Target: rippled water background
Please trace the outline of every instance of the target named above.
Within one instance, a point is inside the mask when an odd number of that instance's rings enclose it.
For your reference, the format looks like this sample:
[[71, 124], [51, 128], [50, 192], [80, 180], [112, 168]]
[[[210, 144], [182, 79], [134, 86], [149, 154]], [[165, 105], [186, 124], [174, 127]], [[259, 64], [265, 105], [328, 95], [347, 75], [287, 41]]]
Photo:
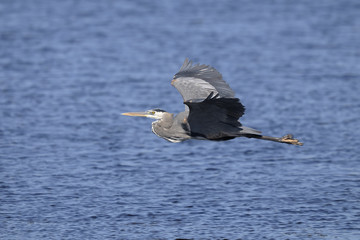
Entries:
[[[113, 1], [48, 1], [42, 0], [19, 1], [1, 0], [0, 5], [0, 239], [173, 239], [177, 238], [200, 239], [360, 239], [360, 5], [358, 0], [284, 1]], [[185, 57], [217, 67], [248, 109], [242, 121], [245, 125], [262, 130], [265, 134], [279, 136], [292, 133], [306, 144], [302, 147], [292, 146], [250, 139], [237, 139], [225, 142], [192, 141], [176, 144], [170, 143], [151, 134], [151, 120], [121, 116], [121, 112], [145, 110], [158, 107], [174, 113], [184, 109], [180, 95], [170, 84], [172, 76], [178, 71]]]

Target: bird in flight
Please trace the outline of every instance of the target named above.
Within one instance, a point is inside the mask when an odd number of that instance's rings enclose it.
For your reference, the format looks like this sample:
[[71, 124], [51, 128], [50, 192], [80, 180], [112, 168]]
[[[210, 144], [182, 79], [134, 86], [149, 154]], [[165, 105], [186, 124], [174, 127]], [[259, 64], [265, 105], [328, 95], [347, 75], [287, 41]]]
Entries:
[[221, 74], [214, 68], [210, 66], [197, 64], [193, 65], [191, 61], [186, 58], [178, 73], [175, 74], [171, 83], [182, 95], [186, 110], [175, 115], [160, 109], [154, 109], [143, 112], [133, 112], [123, 113], [123, 115], [131, 116], [146, 117], [157, 120], [152, 123], [152, 131], [158, 136], [172, 142], [180, 142], [191, 139], [221, 141], [233, 139], [237, 137], [243, 137], [259, 139], [295, 145], [303, 145], [303, 143], [296, 139], [290, 134], [288, 134], [280, 138], [276, 137], [264, 136], [260, 131], [244, 126], [239, 122], [239, 118], [244, 114], [245, 108], [241, 103], [239, 99], [235, 97], [234, 91], [230, 87], [223, 79]]

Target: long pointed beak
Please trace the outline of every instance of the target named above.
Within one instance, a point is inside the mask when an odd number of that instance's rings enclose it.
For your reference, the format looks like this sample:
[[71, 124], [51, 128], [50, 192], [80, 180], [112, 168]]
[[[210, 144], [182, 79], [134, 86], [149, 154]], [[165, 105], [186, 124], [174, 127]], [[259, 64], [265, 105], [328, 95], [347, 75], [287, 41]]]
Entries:
[[130, 112], [126, 113], [122, 113], [122, 115], [129, 116], [145, 117], [148, 117], [148, 113], [144, 112]]

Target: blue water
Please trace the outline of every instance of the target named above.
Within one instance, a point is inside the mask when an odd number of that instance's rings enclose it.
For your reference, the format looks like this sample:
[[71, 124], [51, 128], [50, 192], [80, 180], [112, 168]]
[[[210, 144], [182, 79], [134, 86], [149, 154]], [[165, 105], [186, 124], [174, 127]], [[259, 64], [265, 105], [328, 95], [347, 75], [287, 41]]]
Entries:
[[[37, 0], [21, 1], [1, 0], [0, 5], [0, 239], [244, 239], [313, 239], [360, 240], [360, 5], [358, 0], [280, 1], [95, 1], [57, 1]], [[161, 108], [175, 113], [183, 110], [182, 97], [170, 84], [172, 77], [179, 69], [185, 57], [218, 68], [247, 109], [242, 121], [244, 125], [258, 129], [267, 135], [280, 136], [291, 132], [305, 144], [301, 147], [243, 138], [224, 142], [192, 141], [174, 144], [157, 137], [151, 131], [151, 120], [121, 116], [122, 112]]]

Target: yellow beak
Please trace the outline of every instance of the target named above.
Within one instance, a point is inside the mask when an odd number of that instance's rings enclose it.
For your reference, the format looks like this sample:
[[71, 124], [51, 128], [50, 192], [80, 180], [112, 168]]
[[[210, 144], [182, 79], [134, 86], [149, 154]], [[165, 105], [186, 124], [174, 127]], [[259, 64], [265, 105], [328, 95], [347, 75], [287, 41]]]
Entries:
[[129, 112], [127, 113], [122, 113], [122, 115], [129, 116], [146, 117], [148, 116], [148, 113], [144, 112]]

